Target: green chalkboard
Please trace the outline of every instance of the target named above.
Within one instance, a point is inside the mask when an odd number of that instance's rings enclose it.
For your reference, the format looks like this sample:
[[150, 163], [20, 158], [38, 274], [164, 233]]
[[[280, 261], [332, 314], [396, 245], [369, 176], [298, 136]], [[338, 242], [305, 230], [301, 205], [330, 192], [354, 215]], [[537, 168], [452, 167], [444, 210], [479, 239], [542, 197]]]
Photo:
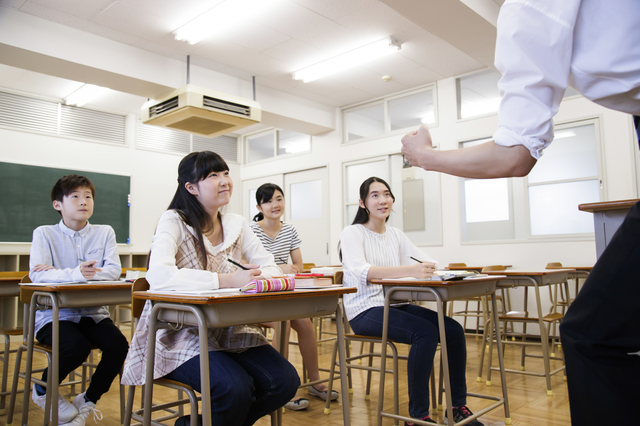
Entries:
[[52, 187], [59, 178], [69, 174], [77, 174], [85, 176], [92, 181], [96, 189], [94, 212], [90, 220], [91, 224], [107, 224], [114, 227], [117, 243], [128, 243], [129, 235], [129, 213], [128, 196], [130, 192], [130, 177], [126, 176], [34, 166], [0, 162], [0, 242], [31, 242], [33, 230], [39, 226], [57, 224], [61, 215], [53, 209], [50, 194]]

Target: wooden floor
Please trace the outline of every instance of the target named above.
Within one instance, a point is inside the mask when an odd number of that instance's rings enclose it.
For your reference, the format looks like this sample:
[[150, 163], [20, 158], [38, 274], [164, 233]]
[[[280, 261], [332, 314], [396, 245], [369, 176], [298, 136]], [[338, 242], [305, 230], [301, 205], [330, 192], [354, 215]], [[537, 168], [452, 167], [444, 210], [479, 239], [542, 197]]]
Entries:
[[[552, 376], [553, 397], [546, 395], [544, 378], [534, 377], [508, 373], [507, 378], [512, 424], [517, 426], [536, 425], [570, 425], [569, 407], [566, 383], [561, 373]], [[376, 411], [378, 396], [378, 376], [374, 374], [371, 399], [365, 400], [366, 372], [354, 370], [354, 385], [353, 394], [349, 396], [352, 426], [376, 425]], [[341, 402], [332, 402], [330, 415], [324, 415], [324, 401], [306, 394], [306, 389], [300, 389], [297, 396], [308, 397], [312, 406], [307, 410], [295, 412], [287, 411], [284, 416], [283, 425], [343, 425]], [[467, 339], [468, 362], [467, 367], [467, 380], [468, 392], [496, 395], [501, 395], [499, 375], [494, 372], [491, 387], [486, 386], [485, 381], [479, 384], [476, 380], [481, 346], [481, 339], [469, 335]], [[119, 398], [118, 387], [114, 383], [110, 390], [97, 404], [105, 417], [99, 424], [105, 426], [119, 426]], [[406, 380], [406, 362], [400, 361], [400, 413], [408, 416], [408, 402]], [[486, 425], [505, 425], [504, 409], [500, 408], [479, 419]], [[518, 347], [508, 345], [505, 359], [507, 367], [519, 369], [520, 361], [520, 351]], [[332, 343], [323, 343], [318, 346], [321, 367], [329, 368]], [[154, 402], [175, 400], [176, 392], [155, 387], [154, 392]], [[43, 410], [30, 403], [29, 425], [42, 424]], [[385, 411], [392, 411], [392, 390], [390, 376], [388, 376], [385, 394]], [[469, 397], [468, 405], [473, 412], [491, 404], [487, 401]], [[301, 371], [301, 357], [296, 347], [290, 347], [290, 361]], [[542, 361], [538, 359], [528, 358], [526, 366], [530, 371], [542, 371]], [[22, 397], [17, 402], [13, 425], [19, 425], [22, 408]], [[69, 399], [73, 398], [68, 387], [61, 389], [61, 394]], [[269, 418], [265, 417], [255, 424], [263, 426], [271, 425]], [[45, 361], [44, 356], [36, 356], [36, 363], [41, 367]], [[325, 327], [335, 329], [335, 322], [325, 320]], [[442, 421], [443, 412], [431, 413], [438, 421]], [[0, 426], [4, 426], [7, 421], [6, 413], [0, 417]], [[9, 377], [11, 380], [14, 364], [12, 354]], [[394, 420], [384, 419], [383, 425], [392, 425]], [[400, 345], [401, 353], [406, 354], [408, 346]], [[351, 351], [359, 351], [359, 343], [354, 343]], [[560, 366], [559, 361], [552, 361], [552, 369]], [[139, 407], [139, 388], [135, 404]], [[129, 336], [129, 330], [123, 327], [124, 335]], [[95, 423], [89, 418], [87, 425]], [[532, 353], [538, 348], [529, 348]], [[173, 420], [166, 424], [173, 425]], [[484, 375], [486, 380], [486, 365]]]

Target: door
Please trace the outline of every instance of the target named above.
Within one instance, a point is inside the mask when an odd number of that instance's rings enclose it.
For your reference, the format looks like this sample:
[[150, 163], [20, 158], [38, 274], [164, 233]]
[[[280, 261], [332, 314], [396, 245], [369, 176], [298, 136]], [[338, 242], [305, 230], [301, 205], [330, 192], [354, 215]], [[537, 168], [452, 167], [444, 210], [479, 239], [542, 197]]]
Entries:
[[327, 167], [313, 169], [290, 173], [284, 175], [284, 186], [286, 206], [285, 211], [285, 221], [292, 224], [296, 229], [302, 241], [301, 250], [304, 263], [312, 263], [321, 266], [330, 264], [329, 230], [329, 211], [328, 178]]

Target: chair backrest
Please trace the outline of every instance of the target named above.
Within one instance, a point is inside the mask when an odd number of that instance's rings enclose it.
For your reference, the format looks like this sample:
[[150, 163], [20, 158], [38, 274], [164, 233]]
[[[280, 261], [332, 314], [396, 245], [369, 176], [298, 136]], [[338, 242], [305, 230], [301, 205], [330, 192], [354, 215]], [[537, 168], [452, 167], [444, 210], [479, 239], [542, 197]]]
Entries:
[[489, 266], [485, 266], [482, 270], [482, 272], [497, 271], [504, 271], [507, 269], [502, 265], [493, 265]]
[[546, 269], [555, 268], [561, 268], [562, 266], [563, 265], [559, 262], [551, 262], [546, 265]]
[[28, 271], [3, 271], [1, 272], [0, 273], [0, 278], [11, 278], [20, 279], [29, 273]]
[[333, 283], [336, 284], [342, 284], [343, 282], [343, 271], [336, 271], [334, 274]]
[[304, 270], [308, 270], [316, 267], [315, 263], [303, 263], [303, 268]]
[[133, 298], [133, 292], [138, 291], [146, 291], [150, 288], [146, 278], [139, 278], [134, 281], [132, 288], [132, 315], [134, 319], [139, 319], [144, 308], [145, 302], [144, 300], [138, 299]]
[[451, 268], [465, 267], [467, 266], [466, 263], [449, 263], [448, 267]]
[[29, 277], [28, 272], [27, 273], [27, 274], [22, 277], [20, 281], [20, 283], [32, 283], [32, 282]]

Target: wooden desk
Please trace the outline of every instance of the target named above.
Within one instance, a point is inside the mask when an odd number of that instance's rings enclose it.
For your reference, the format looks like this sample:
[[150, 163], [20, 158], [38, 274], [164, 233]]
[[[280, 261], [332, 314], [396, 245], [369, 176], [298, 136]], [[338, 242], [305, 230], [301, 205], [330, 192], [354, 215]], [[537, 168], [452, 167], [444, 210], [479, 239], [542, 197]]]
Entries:
[[[528, 287], [535, 287], [537, 315], [538, 324], [540, 329], [540, 333], [545, 371], [544, 374], [531, 372], [508, 369], [504, 371], [515, 373], [546, 377], [547, 391], [547, 395], [552, 396], [550, 376], [564, 370], [564, 366], [553, 371], [550, 371], [550, 358], [547, 332], [545, 327], [540, 294], [540, 287], [563, 283], [568, 294], [568, 281], [569, 275], [577, 270], [564, 268], [565, 269], [525, 270], [488, 271], [490, 272], [483, 272], [491, 276], [496, 275], [504, 275], [508, 278], [499, 282], [498, 287], [516, 287], [525, 286], [524, 301], [524, 309], [528, 313]], [[491, 350], [489, 353], [489, 360], [488, 383], [491, 379]], [[482, 364], [478, 375], [481, 378]], [[494, 339], [490, 339], [492, 343]]]
[[[227, 327], [235, 325], [280, 321], [280, 334], [284, 333], [286, 320], [326, 315], [336, 312], [338, 336], [343, 414], [344, 425], [350, 426], [348, 391], [342, 319], [342, 309], [338, 302], [340, 295], [357, 292], [357, 288], [341, 287], [312, 290], [302, 290], [245, 295], [241, 294], [230, 295], [204, 296], [167, 295], [166, 293], [134, 292], [134, 298], [150, 300], [153, 306], [149, 315], [149, 334], [145, 383], [153, 383], [156, 335], [158, 327], [167, 328], [171, 323], [198, 326], [200, 341], [207, 341], [207, 327]], [[209, 378], [208, 345], [200, 345], [201, 367], [201, 410], [204, 426], [211, 425], [211, 407]], [[145, 386], [144, 407], [151, 407], [153, 386]], [[147, 426], [151, 425], [151, 410], [145, 410], [143, 424]], [[280, 353], [284, 352], [284, 339], [280, 339]], [[277, 411], [278, 424], [281, 424], [282, 410]]]
[[[436, 301], [439, 327], [442, 362], [446, 395], [448, 424], [454, 425], [452, 408], [446, 339], [444, 320], [445, 305], [447, 301], [477, 296], [487, 296], [491, 297], [496, 337], [500, 340], [500, 330], [497, 315], [497, 308], [495, 294], [498, 281], [507, 277], [495, 276], [469, 279], [454, 281], [400, 280], [371, 280], [371, 284], [379, 284], [391, 287], [386, 290], [384, 310], [382, 342], [386, 342], [388, 338], [388, 316], [391, 303], [399, 300], [406, 301]], [[497, 344], [503, 394], [502, 398], [485, 395], [468, 393], [469, 396], [497, 401], [495, 403], [475, 413], [474, 418], [479, 417], [503, 405], [505, 411], [506, 425], [511, 423], [503, 361], [502, 346]], [[383, 412], [385, 372], [381, 369], [380, 377], [377, 426], [381, 426], [383, 416], [407, 422], [412, 422], [416, 420], [410, 418]], [[386, 365], [386, 350], [381, 350], [381, 366]], [[433, 362], [429, 360], [425, 362]]]
[[[443, 270], [453, 270], [451, 271], [466, 270], [480, 272], [481, 272], [484, 267], [485, 266], [470, 266], [460, 267], [456, 266], [452, 267], [448, 266], [443, 268], [445, 269]], [[512, 267], [512, 265], [501, 265], [506, 269], [508, 269]]]
[[[33, 350], [35, 335], [34, 331], [35, 323], [35, 310], [40, 309], [52, 309], [52, 360], [51, 365], [52, 389], [48, 389], [53, 406], [51, 417], [51, 424], [58, 425], [58, 413], [57, 408], [59, 373], [58, 369], [59, 361], [59, 308], [76, 308], [131, 303], [131, 283], [117, 282], [95, 282], [87, 283], [62, 284], [57, 283], [43, 284], [21, 284], [20, 298], [24, 305], [25, 313], [28, 313], [27, 357], [25, 372], [25, 387], [30, 386], [32, 370]], [[21, 425], [27, 425], [29, 409], [30, 392], [25, 390], [24, 394]], [[12, 395], [7, 423], [11, 425], [15, 402]]]
[[640, 199], [631, 199], [629, 200], [624, 200], [605, 202], [582, 204], [578, 206], [579, 210], [593, 213], [594, 217], [594, 227], [596, 242], [596, 247], [597, 257], [599, 258], [624, 219], [631, 207], [640, 200]]

